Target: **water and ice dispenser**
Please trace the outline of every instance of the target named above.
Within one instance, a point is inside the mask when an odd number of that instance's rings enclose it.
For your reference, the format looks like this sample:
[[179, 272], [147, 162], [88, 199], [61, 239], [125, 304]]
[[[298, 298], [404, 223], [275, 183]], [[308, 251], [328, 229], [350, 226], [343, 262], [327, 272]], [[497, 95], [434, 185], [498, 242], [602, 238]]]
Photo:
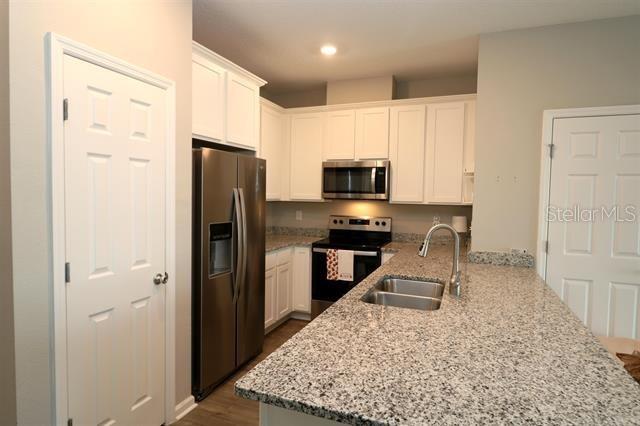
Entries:
[[232, 239], [233, 229], [232, 222], [226, 222], [222, 223], [213, 223], [209, 224], [209, 277], [217, 275], [231, 272], [232, 258]]

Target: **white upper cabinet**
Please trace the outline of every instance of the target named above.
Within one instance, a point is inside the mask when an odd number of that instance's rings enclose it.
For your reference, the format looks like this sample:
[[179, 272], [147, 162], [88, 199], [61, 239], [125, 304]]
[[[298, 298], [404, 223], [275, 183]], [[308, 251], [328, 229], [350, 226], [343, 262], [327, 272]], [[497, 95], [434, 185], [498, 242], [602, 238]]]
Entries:
[[389, 156], [389, 107], [380, 107], [355, 110], [355, 117], [356, 128], [355, 137], [355, 158], [364, 160], [371, 159], [387, 159]]
[[290, 200], [317, 201], [322, 199], [322, 165], [323, 149], [324, 113], [304, 113], [302, 114], [294, 114], [290, 118]]
[[330, 160], [350, 160], [354, 159], [355, 151], [355, 138], [356, 114], [354, 110], [344, 110], [342, 111], [331, 111], [327, 113], [326, 120], [326, 136], [324, 144], [325, 154], [325, 159]]
[[465, 126], [463, 162], [463, 172], [466, 174], [473, 174], [475, 170], [475, 128], [476, 106], [476, 101], [467, 101], [465, 104]]
[[227, 95], [226, 99], [227, 113], [227, 141], [233, 144], [239, 145], [254, 150], [258, 149], [259, 137], [259, 86], [252, 82], [230, 72], [227, 78]]
[[214, 140], [221, 141], [224, 139], [224, 96], [226, 71], [221, 67], [199, 56], [194, 54], [192, 65], [192, 132], [194, 136], [204, 136]]
[[440, 103], [427, 106], [427, 126], [425, 176], [425, 200], [429, 203], [462, 203], [463, 153], [465, 126], [465, 102], [455, 102], [453, 103]]
[[261, 79], [224, 58], [194, 42], [192, 57], [192, 132], [194, 137], [202, 140], [224, 144], [256, 151], [259, 144], [259, 125], [260, 115], [259, 88], [267, 82]]
[[284, 135], [285, 131], [284, 126], [285, 120], [283, 114], [263, 103], [261, 106], [261, 115], [260, 124], [261, 138], [260, 157], [266, 160], [266, 197], [267, 201], [274, 200], [280, 200], [282, 197], [282, 174], [283, 166], [287, 157], [285, 153]]
[[390, 203], [422, 203], [424, 196], [424, 172], [425, 150], [425, 125], [426, 107], [422, 105], [410, 105], [406, 106], [395, 106], [390, 108], [390, 172], [391, 186]]
[[470, 95], [455, 96], [357, 104], [349, 105], [350, 109], [341, 109], [337, 106], [326, 106], [286, 110], [268, 101], [262, 101], [282, 117], [282, 136], [279, 136], [276, 114], [262, 111], [261, 156], [267, 160], [267, 200], [322, 201], [322, 160], [390, 160], [390, 202], [402, 204], [471, 204], [473, 200], [474, 173], [475, 97]]

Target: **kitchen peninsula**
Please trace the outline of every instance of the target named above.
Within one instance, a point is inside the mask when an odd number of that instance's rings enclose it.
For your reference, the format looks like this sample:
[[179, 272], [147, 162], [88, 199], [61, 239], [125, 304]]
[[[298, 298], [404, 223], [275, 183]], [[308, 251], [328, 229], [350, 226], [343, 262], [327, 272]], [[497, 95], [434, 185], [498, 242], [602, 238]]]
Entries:
[[426, 259], [417, 256], [417, 244], [392, 243], [384, 249], [396, 255], [236, 383], [236, 394], [261, 402], [261, 423], [266, 424], [331, 424], [335, 421], [350, 424], [438, 424], [487, 423], [640, 424], [640, 387], [610, 356], [593, 335], [531, 268], [472, 264], [463, 264], [462, 295], [458, 300], [445, 291], [440, 309], [428, 312], [364, 303], [361, 297], [382, 278], [388, 275], [447, 281], [451, 263], [450, 247], [434, 247]]

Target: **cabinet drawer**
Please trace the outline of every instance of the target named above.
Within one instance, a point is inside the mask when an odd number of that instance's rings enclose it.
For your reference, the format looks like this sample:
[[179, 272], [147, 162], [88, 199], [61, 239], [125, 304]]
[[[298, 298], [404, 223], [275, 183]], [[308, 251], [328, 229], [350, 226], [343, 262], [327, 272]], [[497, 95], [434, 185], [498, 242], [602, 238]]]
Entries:
[[265, 270], [267, 270], [275, 267], [277, 263], [277, 252], [271, 252], [266, 254], [265, 263]]
[[292, 248], [288, 248], [280, 250], [277, 253], [277, 265], [280, 266], [286, 263], [287, 263], [291, 262], [292, 258]]

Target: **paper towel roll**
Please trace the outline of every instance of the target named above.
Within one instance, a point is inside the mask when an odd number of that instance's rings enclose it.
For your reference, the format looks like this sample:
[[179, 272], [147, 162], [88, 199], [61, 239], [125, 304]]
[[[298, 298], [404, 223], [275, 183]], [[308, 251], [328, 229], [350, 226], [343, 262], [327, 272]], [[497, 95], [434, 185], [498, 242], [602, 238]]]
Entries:
[[466, 233], [467, 231], [467, 217], [465, 216], [453, 216], [452, 219], [452, 227], [459, 233]]

